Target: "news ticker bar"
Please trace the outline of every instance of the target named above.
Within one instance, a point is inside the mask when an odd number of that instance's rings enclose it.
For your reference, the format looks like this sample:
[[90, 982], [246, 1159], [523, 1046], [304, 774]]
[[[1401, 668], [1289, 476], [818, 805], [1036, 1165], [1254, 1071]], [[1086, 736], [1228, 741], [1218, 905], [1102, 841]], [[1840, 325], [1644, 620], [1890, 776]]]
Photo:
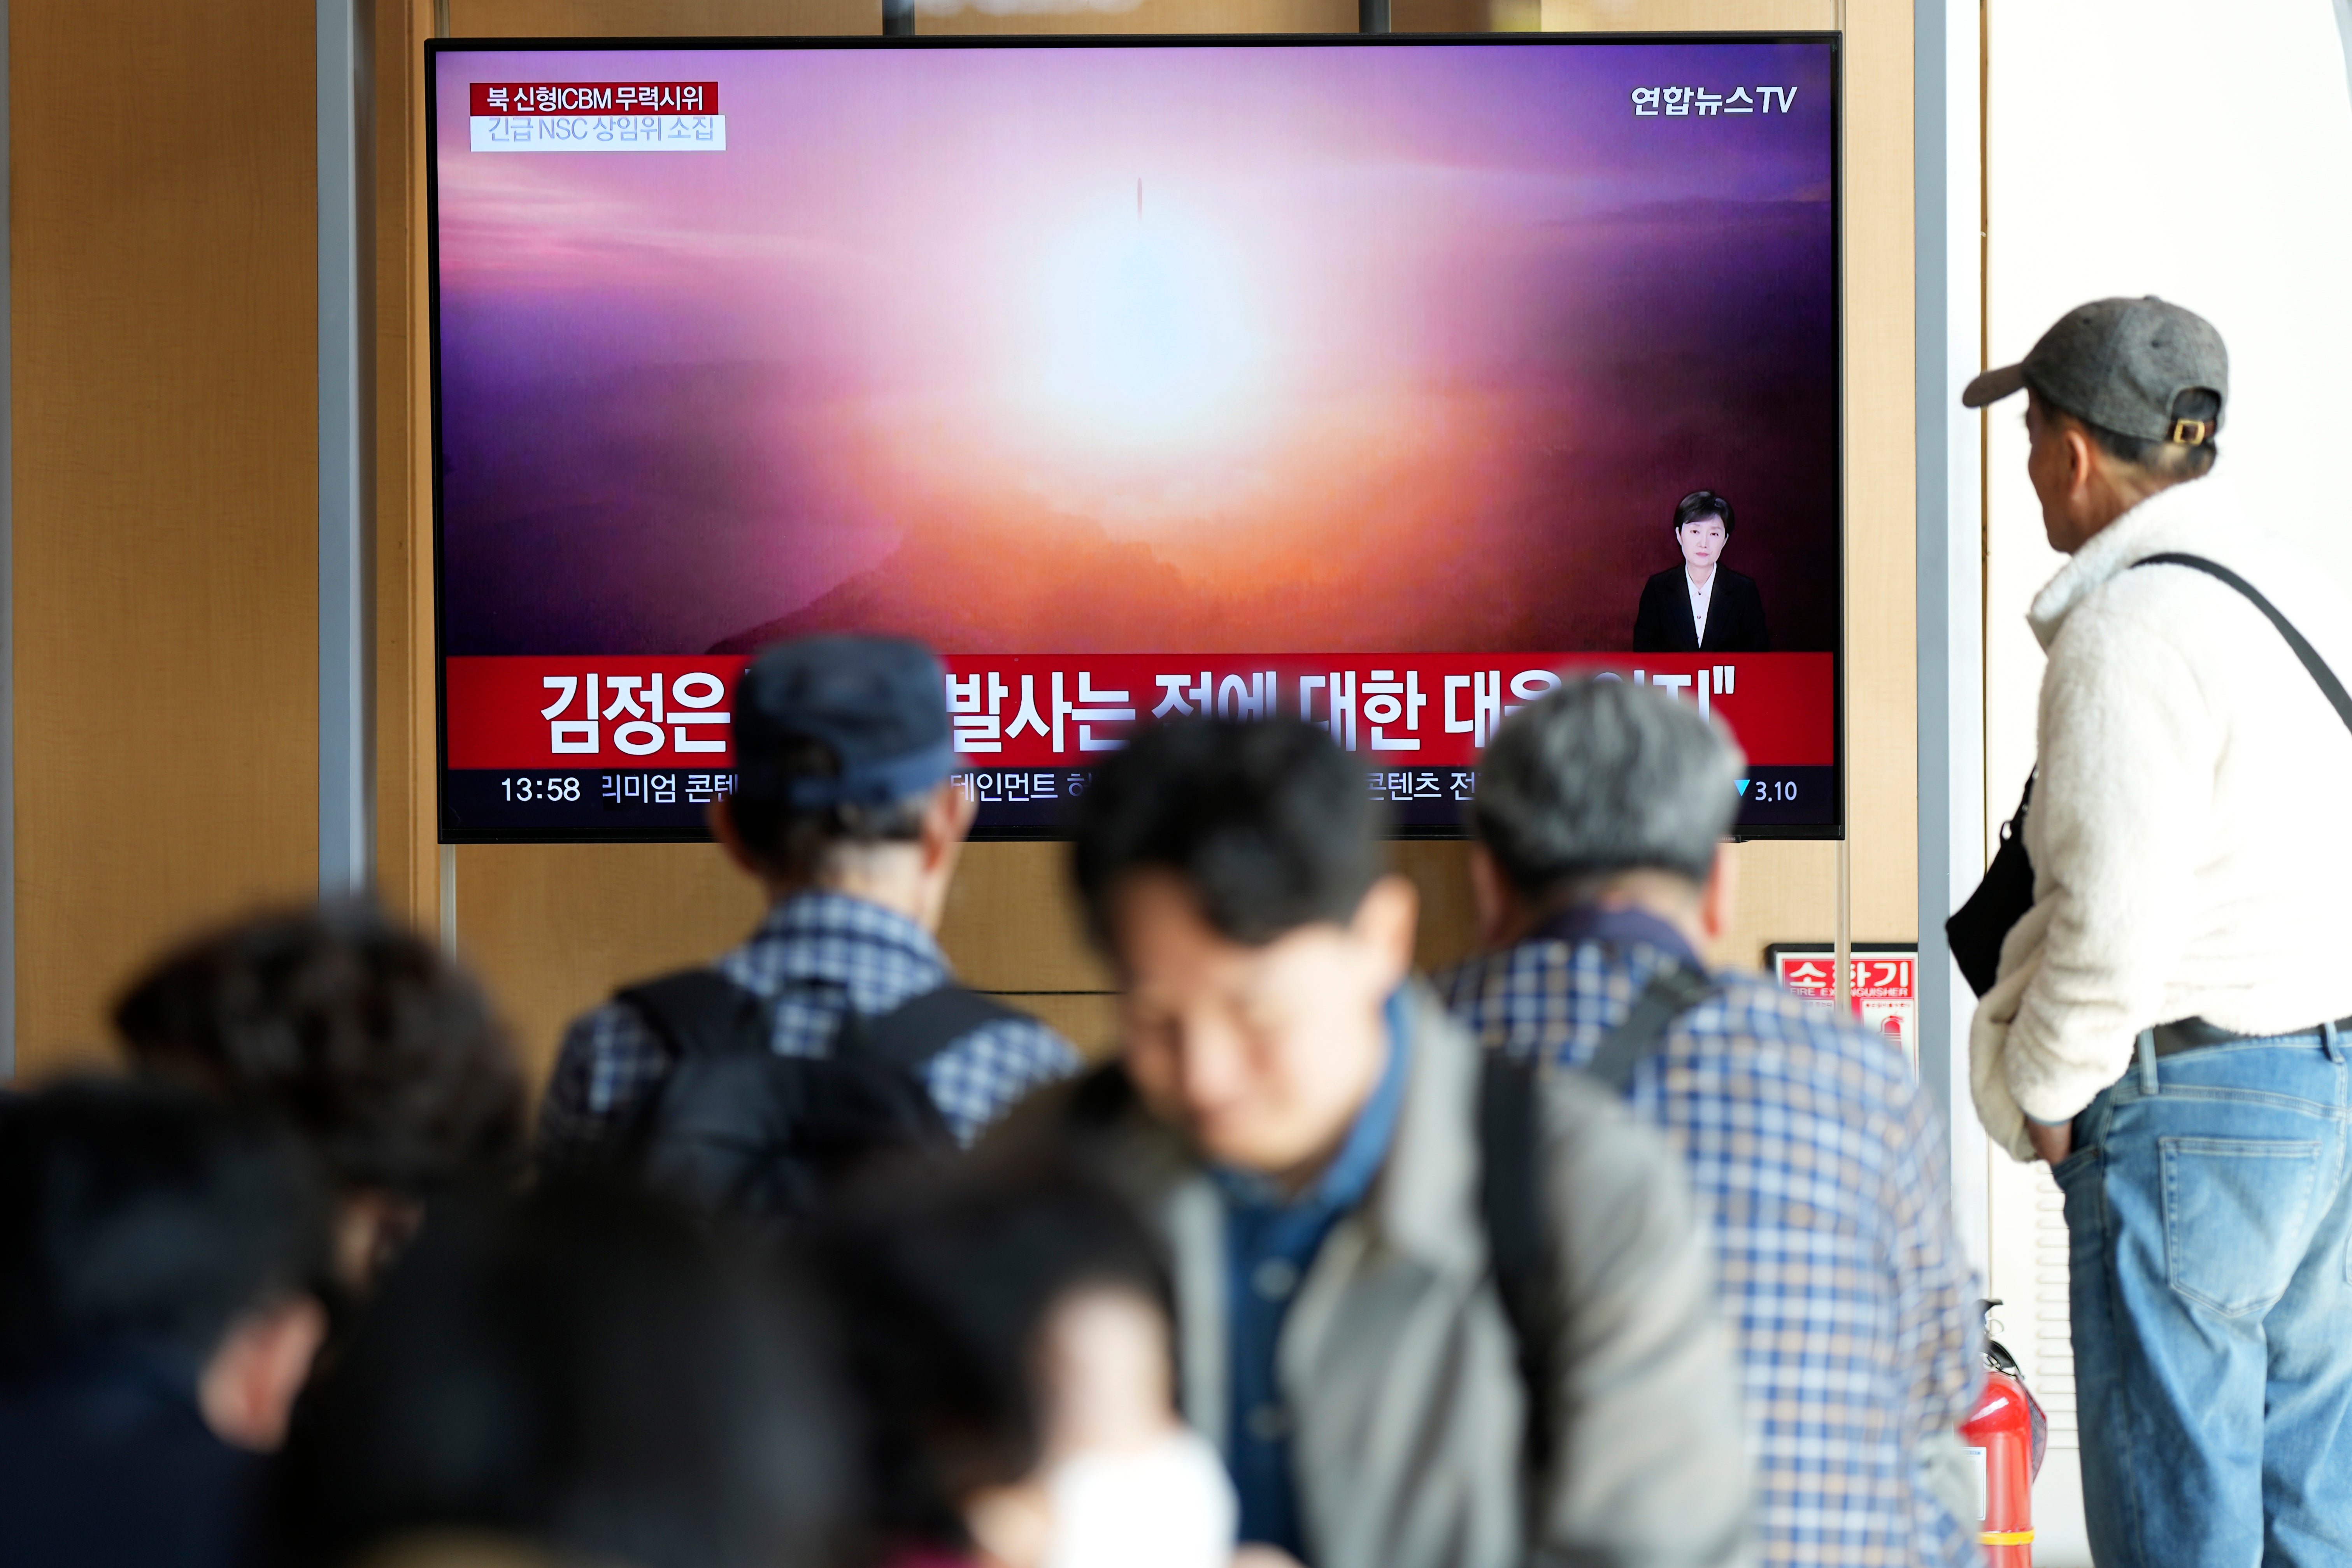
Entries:
[[[506, 837], [690, 837], [704, 833], [709, 804], [733, 791], [731, 772], [606, 768], [593, 771], [464, 769], [444, 774], [444, 829], [454, 837], [492, 839]], [[976, 834], [1049, 835], [1066, 827], [1073, 805], [1092, 781], [1089, 768], [958, 769], [950, 781], [976, 805]], [[1462, 829], [1476, 786], [1474, 768], [1372, 769], [1366, 768], [1366, 796], [1384, 805], [1394, 826], [1408, 832], [1440, 833]], [[1835, 770], [1830, 766], [1753, 767], [1743, 783], [1737, 830], [1827, 827], [1836, 822]]]

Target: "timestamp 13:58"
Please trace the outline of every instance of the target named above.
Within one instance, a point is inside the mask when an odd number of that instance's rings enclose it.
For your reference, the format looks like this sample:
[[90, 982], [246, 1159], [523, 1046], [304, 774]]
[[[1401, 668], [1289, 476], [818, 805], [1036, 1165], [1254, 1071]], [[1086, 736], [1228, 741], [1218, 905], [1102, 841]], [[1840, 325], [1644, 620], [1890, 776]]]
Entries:
[[506, 801], [517, 803], [554, 803], [577, 802], [582, 798], [580, 779], [576, 776], [557, 776], [537, 779], [527, 776], [507, 776], [500, 781]]

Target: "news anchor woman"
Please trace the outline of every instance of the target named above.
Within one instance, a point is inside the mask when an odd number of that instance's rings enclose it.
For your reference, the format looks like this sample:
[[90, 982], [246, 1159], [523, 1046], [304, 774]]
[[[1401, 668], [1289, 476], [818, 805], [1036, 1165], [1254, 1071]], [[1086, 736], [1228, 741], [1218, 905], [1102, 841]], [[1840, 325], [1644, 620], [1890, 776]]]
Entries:
[[1683, 564], [1654, 574], [1644, 584], [1633, 636], [1634, 652], [1768, 652], [1769, 636], [1760, 594], [1753, 578], [1723, 567], [1719, 562], [1735, 525], [1731, 502], [1711, 490], [1700, 489], [1685, 496], [1675, 510], [1674, 531], [1684, 558]]

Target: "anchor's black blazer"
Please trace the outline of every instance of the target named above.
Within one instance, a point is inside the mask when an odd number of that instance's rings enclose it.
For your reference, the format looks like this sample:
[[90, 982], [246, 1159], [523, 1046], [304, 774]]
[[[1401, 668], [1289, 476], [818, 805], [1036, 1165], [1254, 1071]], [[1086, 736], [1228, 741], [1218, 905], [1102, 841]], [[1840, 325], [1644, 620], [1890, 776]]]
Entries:
[[1649, 577], [1643, 592], [1633, 636], [1633, 650], [1642, 652], [1762, 652], [1769, 650], [1769, 633], [1759, 591], [1753, 578], [1718, 565], [1704, 643], [1698, 638], [1689, 601], [1685, 568], [1679, 564]]

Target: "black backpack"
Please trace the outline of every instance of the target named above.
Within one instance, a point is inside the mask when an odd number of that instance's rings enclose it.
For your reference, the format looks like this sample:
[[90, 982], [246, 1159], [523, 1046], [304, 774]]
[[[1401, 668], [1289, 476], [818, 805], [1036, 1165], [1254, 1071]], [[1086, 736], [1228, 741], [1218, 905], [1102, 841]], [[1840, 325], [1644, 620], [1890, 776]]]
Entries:
[[698, 967], [623, 989], [614, 1000], [636, 1011], [669, 1052], [670, 1070], [631, 1129], [627, 1160], [647, 1184], [703, 1211], [776, 1220], [804, 1218], [848, 1175], [880, 1156], [952, 1151], [954, 1141], [919, 1074], [944, 1047], [983, 1025], [1024, 1016], [952, 982], [875, 1017], [845, 1013], [827, 1057], [786, 1057], [772, 1049], [772, 1004], [716, 972]]

